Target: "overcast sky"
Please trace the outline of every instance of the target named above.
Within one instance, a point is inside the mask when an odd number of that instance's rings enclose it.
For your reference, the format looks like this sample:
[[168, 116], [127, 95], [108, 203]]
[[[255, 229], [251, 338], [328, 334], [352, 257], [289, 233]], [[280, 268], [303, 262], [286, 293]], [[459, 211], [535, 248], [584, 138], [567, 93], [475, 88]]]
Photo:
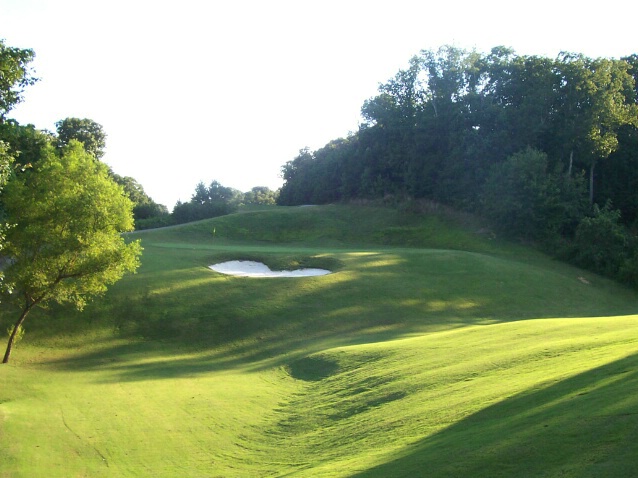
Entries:
[[636, 25], [638, 4], [619, 0], [588, 4], [540, 0], [535, 2], [490, 1], [328, 0], [240, 0], [232, 1], [178, 0], [0, 0], [0, 36], [7, 45], [35, 50], [35, 69], [40, 81], [26, 91], [25, 101], [8, 115], [23, 124], [33, 123], [37, 128], [55, 130], [54, 122], [67, 117], [89, 118], [101, 124], [108, 136], [105, 160], [117, 174], [134, 177], [154, 200], [172, 208], [177, 200], [188, 201], [199, 181], [209, 184], [213, 180], [245, 192], [255, 186], [280, 187], [280, 167], [306, 146], [314, 150], [358, 128], [363, 101], [375, 95], [379, 84], [388, 80], [422, 49], [436, 49], [447, 44], [486, 52], [498, 45], [510, 46], [518, 53], [554, 57], [561, 51], [579, 52], [591, 57], [619, 57], [638, 52]]

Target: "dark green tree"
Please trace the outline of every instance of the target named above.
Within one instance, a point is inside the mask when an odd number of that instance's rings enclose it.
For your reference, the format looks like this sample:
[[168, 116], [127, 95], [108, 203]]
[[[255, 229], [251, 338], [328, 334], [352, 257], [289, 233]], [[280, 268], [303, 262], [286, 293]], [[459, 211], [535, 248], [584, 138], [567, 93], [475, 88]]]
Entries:
[[[121, 186], [127, 196], [134, 204], [133, 213], [137, 229], [141, 221], [159, 217], [164, 217], [167, 223], [169, 214], [166, 206], [155, 202], [144, 190], [143, 186], [136, 180], [131, 177], [119, 175], [111, 172], [111, 176], [115, 182]], [[158, 223], [158, 221], [153, 222]]]
[[[575, 262], [580, 266], [613, 278], [620, 278], [621, 274], [629, 272], [623, 269], [634, 259], [633, 265], [638, 253], [636, 245], [636, 240], [620, 222], [620, 211], [612, 208], [609, 202], [602, 208], [595, 204], [592, 215], [584, 218], [578, 226], [574, 239]], [[637, 273], [633, 270], [633, 279], [637, 278]]]
[[618, 149], [618, 132], [623, 125], [638, 127], [638, 105], [627, 101], [627, 92], [634, 89], [634, 79], [629, 72], [630, 65], [627, 61], [601, 58], [591, 59], [579, 54], [563, 53], [556, 64], [561, 76], [561, 83], [556, 127], [561, 131], [570, 156], [570, 168], [573, 160], [585, 166], [589, 175], [589, 194], [590, 204], [594, 201], [595, 168], [599, 161], [606, 159]]
[[239, 191], [224, 186], [217, 181], [212, 181], [208, 188], [203, 182], [199, 182], [196, 186], [195, 190], [189, 202], [179, 202], [174, 206], [172, 214], [173, 222], [178, 224], [215, 217], [227, 214], [237, 209], [243, 198], [243, 194]]
[[0, 124], [0, 140], [4, 141], [8, 146], [17, 163], [23, 166], [33, 165], [41, 159], [47, 154], [48, 147], [54, 139], [53, 134], [36, 129], [34, 125], [20, 125], [15, 119], [8, 119]]
[[86, 151], [90, 153], [98, 160], [104, 156], [104, 149], [106, 145], [106, 134], [100, 124], [90, 119], [71, 118], [67, 118], [56, 122], [58, 147], [63, 148], [72, 140], [76, 140], [83, 144]]
[[482, 201], [482, 211], [493, 223], [496, 229], [507, 236], [524, 238], [530, 240], [549, 240], [558, 237], [574, 227], [583, 216], [586, 209], [586, 197], [583, 183], [574, 178], [567, 178], [563, 171], [550, 171], [548, 164], [548, 159], [545, 153], [529, 148], [511, 156], [504, 162], [494, 165], [483, 188]]

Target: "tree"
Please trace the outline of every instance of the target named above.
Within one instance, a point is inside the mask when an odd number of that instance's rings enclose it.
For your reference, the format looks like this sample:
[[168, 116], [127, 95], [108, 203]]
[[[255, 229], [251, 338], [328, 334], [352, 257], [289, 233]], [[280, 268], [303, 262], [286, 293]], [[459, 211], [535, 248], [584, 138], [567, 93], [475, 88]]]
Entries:
[[23, 49], [5, 46], [4, 40], [0, 39], [0, 124], [4, 121], [5, 115], [16, 105], [22, 101], [22, 95], [24, 88], [35, 83], [38, 79], [32, 76], [32, 70], [29, 64], [33, 61], [35, 54], [33, 50], [29, 49]]
[[23, 166], [34, 164], [42, 158], [53, 139], [53, 137], [50, 133], [36, 129], [34, 125], [30, 124], [25, 126], [19, 124], [15, 119], [8, 119], [0, 124], [0, 140], [5, 142], [9, 146], [9, 150], [17, 163]]
[[620, 211], [613, 209], [609, 201], [602, 209], [596, 203], [593, 207], [593, 215], [584, 218], [577, 227], [574, 241], [575, 261], [577, 265], [612, 278], [618, 278], [623, 273], [622, 268], [629, 263], [638, 251], [633, 243], [635, 241], [620, 221]]
[[625, 60], [617, 60], [601, 58], [591, 60], [583, 56], [564, 53], [557, 62], [561, 75], [561, 83], [560, 102], [562, 128], [567, 135], [566, 142], [570, 147], [570, 158], [573, 158], [574, 151], [578, 151], [585, 159], [589, 172], [589, 193], [590, 203], [594, 202], [594, 178], [595, 168], [599, 160], [608, 158], [618, 147], [618, 130], [625, 125], [632, 125], [638, 128], [638, 105], [627, 101], [627, 92], [634, 89], [634, 79], [629, 73], [630, 64]]
[[267, 187], [263, 186], [253, 187], [249, 192], [244, 193], [244, 204], [261, 205], [275, 205], [277, 201], [278, 193], [277, 191], [274, 191]]
[[[11, 165], [14, 159], [9, 152], [9, 147], [7, 144], [0, 140], [0, 192], [3, 189], [10, 175], [11, 169]], [[6, 225], [0, 222], [0, 252], [3, 248], [5, 239], [4, 234], [6, 231]], [[0, 282], [2, 281], [3, 275], [0, 269]]]
[[69, 144], [70, 140], [76, 140], [83, 144], [86, 151], [90, 153], [97, 159], [101, 159], [104, 155], [104, 150], [106, 142], [106, 135], [101, 125], [90, 119], [68, 118], [56, 122], [56, 127], [58, 135], [58, 146], [62, 148]]
[[172, 217], [173, 222], [178, 224], [210, 218], [228, 214], [236, 209], [244, 195], [239, 191], [222, 185], [217, 181], [212, 181], [208, 188], [201, 180], [196, 186], [195, 191], [189, 202], [183, 202], [179, 201], [173, 208]]
[[8, 221], [12, 224], [6, 234], [6, 243], [3, 253], [9, 264], [5, 270], [4, 292], [10, 302], [18, 306], [20, 313], [9, 339], [3, 363], [8, 362], [16, 336], [30, 311], [53, 301], [60, 304], [69, 303], [81, 310], [89, 299], [106, 291], [107, 286], [117, 281], [127, 272], [133, 272], [138, 268], [141, 249], [139, 241], [127, 243], [120, 233], [133, 229], [132, 204], [123, 191], [109, 176], [107, 167], [85, 151], [79, 142], [72, 141], [58, 153], [50, 147], [48, 156], [34, 165], [34, 174], [22, 175], [13, 178], [6, 186], [3, 199]]
[[521, 237], [534, 240], [543, 239], [551, 239], [566, 229], [574, 228], [584, 213], [583, 197], [585, 193], [581, 182], [574, 178], [566, 178], [562, 171], [548, 172], [548, 160], [545, 153], [529, 148], [507, 158], [504, 162], [492, 166], [488, 178], [483, 187], [482, 202], [482, 212], [493, 221], [495, 227], [501, 232], [511, 237]]
[[133, 212], [137, 230], [140, 220], [145, 220], [150, 218], [162, 216], [164, 220], [168, 220], [169, 212], [165, 205], [156, 203], [144, 190], [143, 186], [139, 182], [133, 178], [128, 176], [121, 176], [111, 171], [110, 175], [116, 183], [122, 187], [126, 196], [134, 203]]

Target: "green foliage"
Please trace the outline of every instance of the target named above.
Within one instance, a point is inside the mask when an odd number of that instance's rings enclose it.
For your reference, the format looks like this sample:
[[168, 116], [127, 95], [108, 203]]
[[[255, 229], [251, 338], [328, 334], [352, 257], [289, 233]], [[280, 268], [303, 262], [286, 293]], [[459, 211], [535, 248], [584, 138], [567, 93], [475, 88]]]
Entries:
[[103, 157], [106, 144], [106, 134], [101, 125], [90, 119], [86, 118], [82, 119], [78, 118], [68, 118], [56, 122], [57, 136], [58, 147], [63, 148], [68, 145], [73, 139], [83, 144], [85, 151], [91, 154], [99, 160]]
[[185, 203], [179, 202], [175, 205], [171, 216], [174, 224], [180, 224], [220, 216], [235, 211], [241, 202], [243, 196], [241, 192], [224, 186], [217, 181], [212, 181], [210, 185], [206, 186], [203, 182], [198, 183], [194, 193], [190, 201]]
[[254, 187], [243, 195], [243, 204], [248, 205], [258, 205], [273, 206], [277, 203], [278, 193], [277, 191], [273, 191], [266, 187], [261, 187], [257, 186], [259, 187]]
[[166, 206], [156, 203], [151, 197], [146, 194], [143, 187], [138, 181], [131, 177], [123, 177], [115, 173], [111, 172], [111, 176], [115, 182], [123, 188], [126, 195], [133, 203], [133, 212], [136, 230], [151, 227], [160, 227], [160, 225], [168, 225], [171, 223], [170, 216]]
[[[14, 160], [13, 156], [9, 152], [9, 148], [7, 144], [0, 140], [0, 192], [2, 191], [10, 176], [11, 172], [11, 167]], [[7, 224], [5, 223], [4, 210], [0, 216], [0, 253], [5, 246], [5, 233], [7, 229]], [[2, 265], [5, 256], [3, 252], [0, 258], [0, 285], [3, 279]]]
[[53, 136], [49, 133], [38, 130], [32, 125], [21, 125], [13, 119], [9, 119], [0, 123], [0, 140], [4, 141], [8, 145], [11, 152], [16, 157], [16, 162], [24, 167], [34, 164], [47, 155], [47, 150], [53, 141]]
[[25, 329], [21, 326], [23, 325], [19, 325], [18, 328], [17, 332], [14, 334], [15, 329], [15, 325], [11, 325], [7, 330], [7, 334], [9, 337], [14, 336], [13, 343], [15, 344], [19, 342], [23, 339], [25, 334]]
[[14, 161], [13, 157], [9, 151], [9, 145], [4, 142], [5, 141], [0, 140], [0, 190], [5, 186], [9, 178], [11, 171], [11, 166]]
[[492, 167], [483, 189], [482, 200], [482, 211], [493, 223], [496, 229], [510, 237], [521, 237], [534, 240], [553, 238], [573, 227], [585, 213], [586, 197], [583, 183], [576, 178], [567, 178], [561, 170], [549, 172], [547, 155], [531, 148], [511, 156], [507, 160]]
[[[323, 204], [353, 200], [434, 201], [464, 212], [486, 214], [500, 234], [531, 240], [560, 256], [579, 257], [578, 263], [598, 271], [605, 269], [598, 261], [585, 259], [591, 252], [574, 252], [581, 246], [571, 244], [578, 223], [594, 202], [601, 204], [612, 198], [623, 213], [620, 221], [635, 227], [637, 214], [636, 191], [638, 120], [636, 54], [622, 59], [588, 58], [580, 54], [564, 53], [553, 59], [536, 56], [520, 56], [507, 47], [495, 47], [487, 54], [446, 46], [434, 51], [425, 50], [410, 60], [409, 65], [379, 87], [379, 94], [363, 103], [362, 114], [365, 120], [357, 132], [344, 139], [333, 140], [318, 151], [303, 150], [282, 168], [283, 184], [278, 201], [279, 205]], [[631, 268], [622, 261], [609, 265], [615, 277], [632, 277]], [[585, 175], [588, 174], [589, 204], [587, 204]]]
[[[124, 195], [120, 187], [109, 178], [106, 166], [94, 160], [94, 155], [85, 152], [80, 142], [73, 141], [61, 151], [60, 156], [51, 151], [48, 157], [38, 162], [32, 174], [16, 177], [6, 186], [3, 199], [8, 221], [12, 224], [6, 234], [6, 245], [4, 254], [12, 260], [4, 272], [8, 299], [23, 311], [16, 328], [34, 306], [45, 306], [48, 302], [69, 303], [81, 310], [89, 299], [105, 292], [107, 287], [138, 267], [141, 248], [139, 242], [126, 243], [119, 233], [133, 229], [132, 204]], [[11, 349], [11, 340], [5, 356], [6, 362]]]
[[592, 215], [582, 219], [577, 228], [574, 242], [575, 254], [574, 260], [577, 264], [609, 277], [620, 278], [622, 269], [628, 273], [627, 267], [631, 268], [629, 264], [636, 261], [632, 256], [638, 251], [637, 242], [620, 222], [620, 212], [612, 208], [609, 202], [602, 208], [594, 204]]
[[22, 93], [27, 86], [34, 84], [37, 80], [32, 74], [32, 69], [29, 64], [34, 60], [35, 54], [33, 50], [29, 49], [23, 49], [7, 46], [2, 38], [0, 40], [0, 124], [4, 119], [5, 115], [16, 105], [22, 101]]

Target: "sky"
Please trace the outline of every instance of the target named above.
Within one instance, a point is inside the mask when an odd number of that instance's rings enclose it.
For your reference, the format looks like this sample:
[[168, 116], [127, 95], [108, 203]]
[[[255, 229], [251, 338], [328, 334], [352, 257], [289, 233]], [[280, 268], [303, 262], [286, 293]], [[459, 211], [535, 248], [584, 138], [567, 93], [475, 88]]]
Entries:
[[281, 167], [305, 147], [315, 150], [358, 129], [362, 102], [376, 95], [379, 86], [407, 66], [410, 58], [423, 50], [435, 50], [444, 45], [487, 52], [499, 45], [513, 48], [518, 54], [555, 57], [562, 51], [582, 53], [590, 57], [621, 57], [638, 52], [635, 24], [638, 3], [616, 0], [589, 4], [541, 0], [519, 3], [510, 1], [344, 0], [176, 0], [0, 0], [0, 36], [8, 46], [34, 49], [36, 57], [32, 65], [40, 81], [25, 91], [24, 101], [7, 115], [22, 123], [55, 132], [55, 122], [68, 117], [88, 118], [102, 125], [107, 135], [105, 161], [118, 175], [135, 177], [150, 197], [171, 209], [178, 200], [189, 201], [199, 181], [209, 184], [214, 181], [245, 192], [256, 186], [281, 187]]

